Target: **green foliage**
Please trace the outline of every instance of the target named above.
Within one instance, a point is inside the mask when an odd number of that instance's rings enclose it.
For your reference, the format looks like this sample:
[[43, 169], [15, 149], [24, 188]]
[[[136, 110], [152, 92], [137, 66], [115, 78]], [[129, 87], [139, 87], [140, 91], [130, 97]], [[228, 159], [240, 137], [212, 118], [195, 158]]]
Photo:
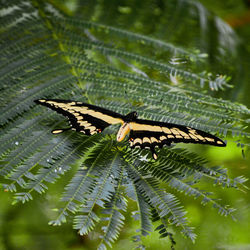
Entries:
[[234, 209], [220, 203], [211, 192], [201, 190], [198, 184], [204, 180], [211, 180], [215, 185], [229, 188], [244, 189], [245, 177], [230, 179], [226, 170], [220, 167], [208, 167], [205, 160], [183, 149], [167, 148], [160, 150], [159, 159], [154, 161], [147, 155], [147, 151], [130, 150], [126, 142], [117, 143], [113, 135], [107, 134], [88, 137], [71, 131], [55, 136], [50, 134], [51, 130], [59, 127], [65, 123], [64, 118], [35, 105], [34, 100], [40, 98], [70, 99], [93, 103], [124, 114], [136, 109], [142, 118], [181, 124], [212, 132], [225, 137], [248, 138], [250, 134], [245, 128], [249, 121], [247, 117], [250, 113], [248, 108], [240, 104], [210, 96], [209, 91], [222, 89], [232, 86], [228, 82], [229, 78], [224, 75], [217, 76], [200, 69], [200, 65], [206, 65], [206, 58], [203, 53], [187, 50], [163, 40], [115, 27], [75, 18], [69, 18], [49, 2], [31, 1], [1, 1], [0, 49], [0, 113], [1, 137], [0, 154], [0, 171], [2, 187], [7, 191], [14, 192], [14, 202], [25, 202], [31, 200], [35, 191], [40, 194], [47, 191], [49, 183], [54, 183], [68, 171], [72, 172], [73, 176], [62, 195], [62, 207], [57, 216], [50, 224], [60, 225], [73, 215], [73, 226], [81, 234], [87, 234], [101, 224], [103, 232], [100, 237], [99, 249], [106, 249], [106, 245], [110, 246], [118, 237], [124, 224], [128, 198], [136, 202], [139, 209], [133, 212], [133, 217], [140, 222], [139, 235], [135, 235], [134, 240], [141, 245], [141, 236], [147, 236], [153, 229], [153, 222], [157, 221], [161, 224], [156, 228], [161, 237], [169, 237], [173, 248], [175, 241], [168, 227], [177, 226], [184, 235], [194, 241], [196, 236], [188, 222], [185, 209], [177, 197], [166, 190], [167, 186], [194, 198], [199, 198], [203, 205], [210, 203], [221, 215], [231, 215]]

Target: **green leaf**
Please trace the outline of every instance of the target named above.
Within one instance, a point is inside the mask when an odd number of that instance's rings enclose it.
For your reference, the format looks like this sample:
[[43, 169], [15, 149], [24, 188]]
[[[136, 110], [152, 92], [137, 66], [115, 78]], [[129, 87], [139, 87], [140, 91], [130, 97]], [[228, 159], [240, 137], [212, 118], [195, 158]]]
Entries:
[[[210, 203], [221, 215], [230, 215], [234, 209], [221, 205], [210, 190], [202, 190], [199, 185], [208, 180], [218, 188], [223, 187], [243, 190], [246, 179], [242, 176], [230, 178], [225, 168], [219, 167], [209, 167], [207, 161], [195, 154], [183, 149], [169, 148], [159, 149], [159, 157], [157, 161], [153, 161], [146, 150], [130, 149], [127, 141], [118, 143], [115, 138], [117, 127], [113, 126], [101, 134], [89, 137], [70, 131], [55, 136], [49, 132], [66, 124], [65, 118], [34, 103], [35, 98], [48, 98], [72, 100], [88, 102], [124, 114], [137, 110], [141, 118], [185, 125], [220, 135], [240, 145], [248, 147], [250, 134], [248, 128], [250, 110], [244, 105], [220, 98], [215, 98], [225, 89], [234, 85], [224, 73], [219, 72], [209, 62], [207, 51], [187, 48], [177, 40], [183, 41], [182, 29], [186, 30], [187, 20], [179, 22], [179, 17], [173, 18], [171, 3], [168, 10], [171, 14], [159, 19], [157, 28], [148, 23], [148, 30], [157, 30], [150, 35], [142, 34], [139, 23], [132, 27], [129, 20], [128, 29], [112, 26], [103, 21], [101, 11], [97, 16], [95, 4], [91, 2], [81, 10], [85, 20], [79, 17], [68, 17], [63, 10], [63, 5], [46, 1], [0, 1], [0, 105], [0, 166], [1, 184], [5, 191], [14, 192], [14, 203], [32, 200], [34, 191], [41, 194], [49, 191], [49, 183], [54, 183], [70, 171], [72, 178], [65, 186], [61, 201], [61, 207], [56, 218], [49, 223], [53, 225], [61, 225], [69, 218], [73, 218], [73, 226], [82, 235], [98, 229], [97, 225], [103, 225], [98, 249], [105, 249], [118, 239], [122, 228], [126, 226], [127, 197], [137, 204], [137, 211], [133, 212], [135, 218], [140, 220], [140, 227], [133, 238], [139, 242], [153, 230], [154, 220], [161, 223], [156, 229], [161, 237], [168, 237], [173, 247], [175, 243], [173, 234], [168, 231], [170, 227], [178, 227], [185, 236], [194, 241], [196, 236], [188, 223], [185, 209], [178, 198], [172, 194], [169, 188], [167, 193], [164, 187], [168, 186], [193, 198], [199, 198], [202, 204]], [[233, 34], [229, 28], [222, 31], [218, 28], [217, 32], [223, 41], [219, 41], [216, 58], [227, 55], [222, 43], [227, 44], [225, 39]], [[180, 25], [180, 37], [165, 38], [166, 20], [170, 26]], [[184, 17], [189, 14], [188, 8], [194, 4], [178, 0], [179, 8]], [[104, 2], [96, 4], [104, 9]], [[219, 92], [211, 96], [210, 90]], [[113, 17], [110, 23], [115, 23]]]

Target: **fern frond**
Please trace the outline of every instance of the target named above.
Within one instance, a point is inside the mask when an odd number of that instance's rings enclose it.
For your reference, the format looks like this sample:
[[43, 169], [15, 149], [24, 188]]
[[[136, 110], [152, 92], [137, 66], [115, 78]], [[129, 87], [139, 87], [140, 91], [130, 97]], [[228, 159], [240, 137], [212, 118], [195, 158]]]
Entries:
[[200, 190], [196, 187], [193, 187], [193, 183], [187, 182], [182, 181], [182, 178], [170, 174], [168, 179], [166, 180], [169, 186], [181, 192], [184, 192], [186, 195], [193, 196], [196, 198], [202, 197], [201, 198], [201, 204], [206, 205], [207, 203], [211, 203], [214, 208], [218, 209], [219, 214], [227, 216], [231, 214], [236, 210], [228, 207], [229, 206], [224, 206], [218, 203], [216, 199], [209, 197], [214, 194], [211, 192], [204, 191]]
[[141, 226], [141, 230], [140, 228], [141, 235], [145, 236], [149, 234], [152, 230], [151, 215], [151, 208], [147, 202], [142, 195], [138, 191], [134, 185], [134, 183], [131, 183], [126, 185], [126, 192], [127, 196], [131, 198], [138, 203], [137, 204], [139, 210], [134, 212], [133, 212], [135, 220], [140, 220]]
[[32, 172], [40, 165], [45, 165], [47, 161], [53, 157], [58, 158], [63, 151], [65, 147], [64, 143], [65, 143], [68, 138], [67, 137], [65, 138], [60, 138], [62, 139], [55, 138], [52, 140], [48, 146], [43, 147], [41, 151], [36, 153], [27, 159], [25, 160], [25, 164], [23, 164], [15, 168], [15, 170], [9, 175], [8, 179], [12, 180], [11, 184], [19, 183], [17, 184], [24, 188], [27, 184], [25, 180], [24, 182], [24, 177], [31, 180], [35, 180], [35, 176]]
[[[193, 196], [196, 198], [202, 198], [201, 203], [204, 205], [208, 203], [211, 203], [213, 207], [218, 209], [219, 213], [226, 216], [231, 214], [235, 210], [227, 206], [223, 206], [216, 201], [218, 200], [208, 197], [214, 194], [206, 191], [202, 191], [192, 185], [196, 184], [203, 177], [209, 178], [213, 180], [215, 184], [220, 184], [227, 185], [227, 187], [233, 187], [244, 186], [243, 184], [246, 180], [240, 178], [239, 183], [238, 180], [231, 180], [223, 169], [208, 169], [201, 165], [203, 163], [204, 165], [204, 160], [198, 157], [181, 150], [176, 151], [182, 154], [177, 155], [174, 149], [168, 150], [170, 152], [165, 152], [164, 156], [157, 162], [140, 162], [137, 168], [144, 170], [153, 177], [165, 182], [170, 186], [181, 192], [183, 192], [187, 195]], [[138, 157], [136, 154], [132, 155], [130, 151], [129, 155], [126, 155], [126, 160], [135, 162]], [[193, 181], [189, 181], [188, 178], [193, 175]], [[186, 169], [187, 165], [190, 168]]]
[[64, 207], [60, 212], [56, 219], [49, 224], [56, 225], [61, 225], [61, 223], [66, 221], [66, 216], [68, 215], [68, 211], [74, 213], [77, 211], [81, 203], [85, 201], [86, 197], [83, 196], [84, 193], [90, 193], [96, 183], [96, 178], [94, 178], [96, 173], [97, 169], [95, 169], [103, 159], [106, 152], [107, 154], [107, 149], [111, 146], [110, 143], [106, 144], [106, 141], [101, 141], [94, 146], [89, 149], [85, 154], [85, 160], [90, 158], [95, 157], [95, 161], [88, 167], [86, 168], [83, 161], [83, 166], [75, 175], [65, 189], [65, 193], [63, 194], [62, 201], [65, 201], [66, 203]]
[[[160, 237], [161, 238], [169, 237], [171, 244], [171, 250], [173, 250], [175, 249], [174, 246], [176, 243], [174, 239], [173, 234], [168, 231], [168, 223], [166, 218], [160, 218], [158, 211], [156, 209], [152, 209], [152, 220], [155, 221], [153, 222], [160, 221], [161, 224], [157, 227], [156, 227], [155, 231], [159, 231]], [[194, 237], [195, 239], [195, 234]]]
[[[78, 18], [66, 18], [60, 4], [49, 1], [0, 1], [0, 103], [0, 126], [0, 173], [4, 189], [15, 193], [14, 201], [26, 202], [32, 198], [34, 191], [43, 194], [48, 188], [48, 183], [53, 183], [69, 170], [73, 173], [73, 177], [66, 187], [61, 199], [63, 205], [57, 217], [49, 224], [60, 225], [72, 214], [74, 227], [81, 235], [89, 233], [100, 222], [104, 225], [99, 249], [104, 249], [112, 244], [118, 237], [125, 220], [124, 213], [128, 209], [125, 194], [137, 203], [138, 209], [133, 216], [140, 221], [140, 234], [134, 237], [138, 240], [152, 231], [152, 220], [162, 223], [156, 229], [162, 237], [168, 237], [174, 246], [175, 242], [172, 235], [168, 230], [168, 226], [179, 226], [184, 235], [194, 241], [195, 237], [193, 230], [188, 224], [183, 207], [176, 197], [161, 188], [166, 185], [195, 198], [200, 198], [203, 204], [209, 203], [218, 209], [220, 214], [226, 215], [234, 211], [212, 198], [212, 193], [200, 189], [198, 185], [204, 178], [224, 187], [243, 189], [246, 179], [242, 176], [230, 179], [226, 170], [220, 167], [207, 167], [207, 162], [186, 150], [170, 148], [161, 149], [158, 160], [153, 162], [147, 155], [147, 151], [129, 150], [126, 142], [118, 143], [114, 140], [115, 126], [103, 133], [89, 137], [67, 132], [56, 136], [49, 134], [51, 130], [63, 124], [65, 119], [34, 104], [34, 100], [41, 98], [68, 99], [90, 103], [124, 114], [136, 110], [142, 118], [185, 125], [226, 136], [239, 137], [246, 137], [245, 146], [250, 135], [246, 128], [249, 123], [250, 110], [244, 105], [213, 97], [208, 94], [209, 89], [220, 90], [232, 86], [224, 72], [215, 72], [214, 66], [210, 65], [204, 54], [197, 50], [183, 48], [168, 41], [158, 39], [162, 37], [159, 26], [150, 36], [104, 24], [101, 19], [96, 23]], [[94, 20], [90, 13], [96, 16], [96, 10], [91, 3], [82, 10], [86, 19]], [[159, 25], [165, 29], [168, 19], [159, 20]]]
[[21, 144], [23, 145], [19, 145], [19, 141], [16, 145], [17, 147], [5, 157], [4, 161], [5, 161], [1, 169], [1, 175], [8, 175], [16, 166], [21, 165], [24, 160], [27, 159], [32, 156], [34, 152], [33, 149], [35, 148], [38, 150], [42, 147], [41, 142], [45, 143], [47, 140], [48, 136], [44, 136], [47, 131], [42, 130], [39, 132], [33, 133], [33, 135], [29, 137], [26, 141]]
[[199, 57], [199, 54], [196, 54], [188, 51], [183, 48], [178, 47], [164, 41], [155, 38], [132, 32], [118, 28], [102, 24], [95, 23], [87, 21], [76, 19], [71, 18], [67, 18], [63, 20], [63, 23], [61, 22], [62, 20], [58, 20], [62, 26], [66, 24], [67, 25], [73, 25], [73, 27], [77, 27], [81, 29], [84, 28], [89, 29], [93, 29], [100, 32], [100, 30], [101, 30], [106, 33], [107, 32], [116, 35], [121, 38], [126, 38], [134, 42], [147, 45], [152, 45], [157, 48], [159, 48], [159, 47], [164, 50], [171, 51], [178, 54], [186, 55], [193, 58]]
[[[118, 158], [118, 153], [116, 153], [114, 158], [113, 158], [111, 162], [105, 162], [105, 166], [102, 166], [102, 173], [101, 177], [100, 174], [98, 180], [95, 184], [96, 186], [91, 188], [93, 189], [92, 190], [86, 197], [85, 205], [79, 208], [78, 212], [83, 213], [82, 215], [76, 215], [74, 219], [74, 228], [79, 230], [80, 235], [88, 233], [93, 228], [92, 226], [94, 223], [92, 216], [93, 210], [95, 205], [99, 206], [104, 207], [104, 202], [106, 201], [107, 202], [111, 201], [112, 195], [115, 189], [114, 190], [114, 185], [112, 181], [112, 177], [113, 173], [118, 171], [115, 167], [116, 167]], [[88, 221], [92, 221], [91, 223]], [[91, 225], [91, 227], [88, 226]]]
[[[41, 96], [45, 96], [49, 93], [50, 95], [64, 89], [68, 88], [73, 85], [74, 76], [59, 76], [47, 82], [46, 82], [31, 89], [31, 90], [19, 95], [19, 97], [15, 99], [10, 103], [9, 102], [8, 106], [0, 110], [1, 114], [0, 124], [3, 125], [8, 121], [15, 118], [16, 116], [21, 114], [25, 111], [26, 111], [31, 108], [30, 107], [34, 106], [34, 100], [40, 97]], [[22, 103], [22, 105], [19, 104]]]
[[179, 204], [179, 202], [174, 195], [165, 192], [160, 190], [158, 186], [158, 182], [156, 180], [146, 176], [143, 176], [132, 164], [128, 163], [127, 170], [129, 177], [136, 183], [136, 187], [141, 194], [147, 199], [151, 206], [160, 211], [158, 215], [162, 218], [168, 216], [169, 219], [173, 224], [182, 228], [182, 233], [193, 241], [194, 241], [196, 235], [192, 232], [192, 228], [187, 225], [187, 221], [185, 217], [185, 213], [182, 208]]
[[[190, 90], [187, 88], [181, 88], [177, 86], [171, 86], [165, 82], [161, 82], [154, 79], [147, 78], [118, 69], [109, 65], [105, 65], [84, 57], [84, 61], [81, 54], [73, 53], [72, 52], [71, 56], [74, 60], [75, 66], [81, 69], [85, 69], [90, 70], [94, 72], [98, 72], [105, 75], [110, 76], [118, 77], [130, 80], [132, 80], [136, 86], [143, 86], [148, 87], [152, 89], [152, 85], [155, 87], [154, 91], [159, 90], [165, 90], [161, 94], [165, 95], [169, 93], [173, 95], [177, 95], [179, 100], [187, 100], [193, 104], [189, 107], [198, 103], [208, 105], [216, 108], [216, 111], [220, 111], [230, 115], [233, 120], [232, 111], [237, 117], [237, 114], [250, 114], [250, 110], [245, 106], [241, 104], [233, 103], [229, 101], [221, 99], [214, 98], [210, 96], [194, 90]], [[131, 81], [129, 84], [133, 84]]]
[[102, 209], [102, 213], [108, 216], [102, 217], [102, 221], [108, 222], [107, 225], [103, 226], [102, 229], [104, 233], [105, 234], [100, 236], [101, 240], [99, 244], [99, 249], [103, 249], [102, 248], [105, 242], [107, 244], [111, 247], [113, 242], [118, 238], [120, 232], [122, 227], [123, 227], [125, 218], [121, 212], [121, 211], [126, 212], [127, 208], [127, 202], [122, 193], [122, 186], [124, 175], [124, 168], [122, 165], [119, 170], [118, 169], [119, 175], [114, 179], [117, 179], [117, 184], [114, 192], [112, 195], [110, 202], [107, 202], [104, 209]]
[[[5, 105], [13, 99], [18, 97], [23, 91], [23, 86], [26, 86], [26, 88], [30, 88], [36, 83], [38, 78], [42, 79], [43, 78], [47, 79], [46, 78], [50, 75], [61, 73], [62, 75], [68, 69], [68, 65], [58, 65], [54, 66], [51, 64], [47, 64], [42, 69], [41, 67], [39, 72], [34, 72], [32, 71], [28, 74], [26, 74], [27, 78], [14, 85], [13, 88], [7, 88], [1, 91], [0, 99]], [[49, 59], [45, 59], [46, 61]], [[8, 98], [5, 97], [8, 96]]]
[[[33, 175], [33, 179], [31, 179], [24, 188], [30, 190], [20, 195], [18, 194], [14, 196], [16, 201], [22, 200], [23, 195], [31, 194], [34, 190], [39, 193], [43, 193], [47, 187], [44, 182], [54, 183], [58, 178], [66, 172], [70, 170], [71, 166], [70, 165], [84, 154], [84, 150], [92, 144], [94, 140], [87, 137], [83, 139], [81, 135], [77, 141], [74, 137], [75, 144], [74, 142], [74, 149], [72, 149], [72, 146], [65, 143], [65, 141], [62, 141], [63, 145], [56, 145], [54, 149], [57, 153], [53, 152], [53, 158], [47, 158], [47, 166], [39, 169], [38, 173]], [[72, 134], [65, 139], [71, 139]]]
[[109, 55], [117, 57], [125, 58], [125, 59], [133, 61], [133, 60], [151, 68], [153, 68], [161, 72], [167, 72], [163, 75], [169, 75], [171, 74], [180, 76], [191, 82], [198, 82], [202, 87], [206, 82], [210, 86], [223, 86], [227, 86], [227, 84], [222, 77], [216, 78], [213, 80], [211, 80], [202, 76], [174, 67], [165, 63], [161, 63], [147, 57], [142, 56], [138, 54], [128, 52], [120, 49], [112, 48], [104, 45], [100, 45], [92, 41], [88, 41], [88, 40], [74, 34], [71, 34], [70, 40], [65, 40], [64, 42], [67, 46], [74, 47], [80, 50], [96, 50], [104, 55]]
[[[28, 116], [24, 115], [24, 117], [19, 118], [14, 122], [13, 123], [13, 128], [3, 129], [2, 130], [1, 137], [3, 141], [0, 146], [0, 150], [2, 155], [7, 154], [11, 151], [15, 150], [18, 146], [23, 145], [29, 136], [31, 131], [35, 129], [39, 131], [45, 129], [41, 125], [41, 123], [52, 116], [53, 116], [52, 113], [48, 114], [42, 113], [41, 112], [39, 117], [35, 115], [33, 116], [29, 114]], [[35, 112], [37, 109], [33, 111]], [[31, 118], [33, 119], [28, 119]]]

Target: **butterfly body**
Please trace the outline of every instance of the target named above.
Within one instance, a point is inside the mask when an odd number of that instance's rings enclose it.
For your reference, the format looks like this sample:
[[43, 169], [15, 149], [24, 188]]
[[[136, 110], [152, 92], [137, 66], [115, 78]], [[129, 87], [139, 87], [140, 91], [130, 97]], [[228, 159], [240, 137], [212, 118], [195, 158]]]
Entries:
[[138, 115], [136, 111], [134, 111], [124, 116], [118, 113], [93, 105], [81, 102], [62, 100], [48, 99], [41, 99], [34, 102], [48, 107], [65, 116], [69, 119], [70, 128], [62, 129], [57, 129], [52, 131], [53, 134], [58, 134], [70, 129], [89, 135], [100, 133], [107, 127], [113, 124], [122, 124], [117, 134], [117, 141], [122, 141], [128, 134], [130, 146], [132, 148], [138, 147], [142, 149], [147, 148], [151, 150], [153, 158], [157, 160], [157, 155], [155, 151], [155, 147], [162, 147], [165, 145], [171, 145], [172, 142], [177, 143], [181, 142], [188, 143], [193, 143], [206, 144], [223, 147], [227, 145], [223, 141], [215, 136], [200, 130], [186, 126], [181, 125], [155, 121], [138, 119]]

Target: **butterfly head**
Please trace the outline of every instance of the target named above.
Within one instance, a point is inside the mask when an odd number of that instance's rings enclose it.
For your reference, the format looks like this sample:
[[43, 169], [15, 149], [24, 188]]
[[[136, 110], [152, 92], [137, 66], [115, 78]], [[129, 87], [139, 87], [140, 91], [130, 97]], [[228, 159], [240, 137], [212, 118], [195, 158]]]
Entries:
[[135, 111], [132, 112], [126, 115], [125, 120], [127, 122], [135, 121], [138, 116], [138, 113]]

